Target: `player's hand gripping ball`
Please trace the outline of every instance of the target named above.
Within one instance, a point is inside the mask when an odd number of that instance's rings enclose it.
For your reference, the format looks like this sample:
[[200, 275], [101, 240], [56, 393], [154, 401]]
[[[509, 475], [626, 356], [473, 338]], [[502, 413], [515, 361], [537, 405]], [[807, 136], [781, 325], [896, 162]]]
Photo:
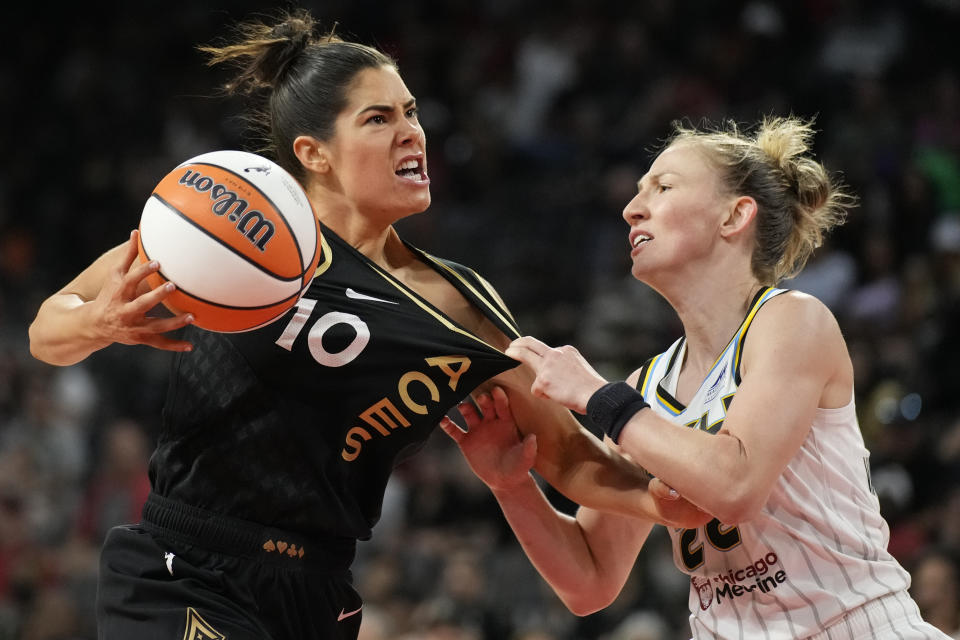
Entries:
[[257, 154], [225, 149], [196, 156], [179, 165], [159, 182], [143, 208], [139, 230], [140, 261], [158, 260], [161, 269], [147, 278], [153, 288], [171, 280], [178, 288], [163, 301], [173, 313], [193, 313], [196, 326], [215, 332], [239, 332], [261, 327], [279, 318], [297, 302], [312, 280], [321, 257], [323, 246], [319, 225], [306, 194], [296, 180], [280, 166]]

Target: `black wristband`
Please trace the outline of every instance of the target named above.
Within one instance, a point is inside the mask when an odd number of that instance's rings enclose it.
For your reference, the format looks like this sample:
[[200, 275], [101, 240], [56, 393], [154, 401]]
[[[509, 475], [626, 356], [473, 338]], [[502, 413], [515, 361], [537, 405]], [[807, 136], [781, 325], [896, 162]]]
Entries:
[[644, 399], [641, 393], [625, 382], [610, 382], [598, 389], [589, 399], [586, 407], [587, 415], [591, 422], [618, 445], [621, 432], [626, 424], [633, 415], [642, 409], [650, 406]]

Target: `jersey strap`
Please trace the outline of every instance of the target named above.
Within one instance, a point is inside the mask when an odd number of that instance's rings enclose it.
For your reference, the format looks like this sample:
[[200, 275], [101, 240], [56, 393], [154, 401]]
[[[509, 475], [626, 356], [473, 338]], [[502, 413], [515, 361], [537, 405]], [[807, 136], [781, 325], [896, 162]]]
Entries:
[[735, 351], [734, 358], [734, 379], [737, 386], [741, 385], [741, 362], [747, 333], [761, 306], [770, 299], [787, 291], [786, 289], [780, 289], [772, 287], [763, 287], [756, 295], [751, 305], [750, 310], [742, 324], [735, 339], [736, 343], [734, 346]]
[[489, 282], [478, 274], [472, 269], [456, 262], [436, 257], [414, 247], [408, 245], [428, 262], [434, 265], [438, 272], [442, 275], [483, 312], [508, 337], [517, 338], [521, 337], [518, 325], [502, 300]]

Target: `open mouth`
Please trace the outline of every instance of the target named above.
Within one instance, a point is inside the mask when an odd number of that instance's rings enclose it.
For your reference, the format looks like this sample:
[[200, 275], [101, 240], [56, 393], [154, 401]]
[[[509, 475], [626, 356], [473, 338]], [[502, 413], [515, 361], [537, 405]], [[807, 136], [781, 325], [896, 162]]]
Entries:
[[428, 178], [423, 166], [422, 160], [418, 158], [413, 158], [402, 161], [395, 173], [398, 177], [408, 180], [418, 182], [425, 182]]
[[644, 234], [639, 234], [633, 238], [632, 243], [632, 247], [636, 248], [650, 241], [651, 237]]

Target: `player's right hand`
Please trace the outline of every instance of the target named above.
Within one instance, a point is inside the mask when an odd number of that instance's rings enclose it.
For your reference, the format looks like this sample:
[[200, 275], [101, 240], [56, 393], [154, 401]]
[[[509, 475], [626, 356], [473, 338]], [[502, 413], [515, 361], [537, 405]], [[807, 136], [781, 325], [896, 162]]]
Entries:
[[190, 342], [173, 339], [163, 335], [193, 322], [192, 314], [181, 314], [168, 317], [151, 317], [147, 315], [175, 290], [175, 285], [169, 282], [152, 289], [147, 285], [146, 276], [159, 270], [160, 266], [156, 261], [141, 263], [137, 260], [138, 250], [137, 245], [138, 231], [133, 231], [120, 257], [111, 267], [95, 299], [87, 302], [97, 337], [102, 341], [132, 345], [140, 344], [171, 351], [188, 351], [193, 348]]
[[531, 433], [521, 437], [510, 410], [507, 395], [501, 387], [494, 387], [489, 394], [483, 393], [476, 397], [476, 406], [466, 401], [457, 407], [469, 430], [464, 431], [448, 417], [444, 417], [440, 424], [441, 428], [456, 442], [474, 473], [494, 491], [509, 489], [528, 479], [537, 454], [536, 435]]

